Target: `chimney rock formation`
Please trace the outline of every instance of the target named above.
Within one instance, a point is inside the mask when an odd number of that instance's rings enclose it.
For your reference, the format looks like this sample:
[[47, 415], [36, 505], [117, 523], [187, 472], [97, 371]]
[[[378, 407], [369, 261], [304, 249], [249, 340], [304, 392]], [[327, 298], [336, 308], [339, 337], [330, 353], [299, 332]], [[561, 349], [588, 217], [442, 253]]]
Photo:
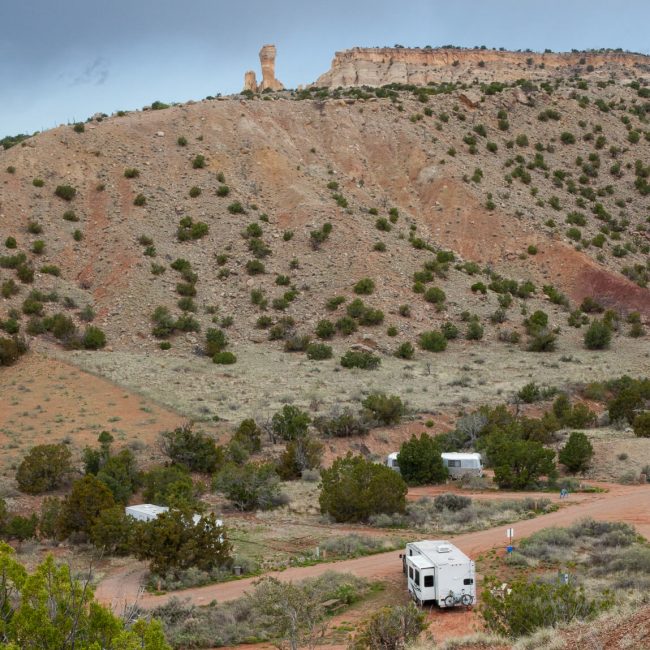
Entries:
[[258, 87], [254, 70], [245, 73], [244, 86], [245, 91], [261, 92], [268, 89], [274, 91], [284, 90], [284, 86], [275, 76], [276, 46], [269, 44], [262, 47], [259, 54], [262, 72], [262, 80]]

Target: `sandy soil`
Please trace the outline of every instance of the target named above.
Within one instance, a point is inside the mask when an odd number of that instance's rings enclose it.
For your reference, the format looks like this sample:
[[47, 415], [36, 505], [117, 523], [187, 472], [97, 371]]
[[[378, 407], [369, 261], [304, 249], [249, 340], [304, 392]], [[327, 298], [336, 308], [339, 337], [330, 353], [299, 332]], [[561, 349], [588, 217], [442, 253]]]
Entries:
[[347, 370], [340, 367], [337, 360], [346, 348], [335, 344], [335, 358], [318, 363], [262, 345], [241, 344], [232, 346], [239, 360], [234, 366], [217, 366], [208, 359], [189, 355], [167, 356], [158, 354], [105, 352], [67, 354], [65, 358], [84, 369], [144, 395], [190, 417], [206, 420], [216, 416], [237, 423], [246, 417], [268, 418], [286, 403], [308, 408], [315, 414], [346, 406], [357, 407], [366, 394], [377, 391], [400, 395], [414, 412], [434, 414], [440, 410], [466, 408], [465, 404], [504, 402], [529, 381], [560, 387], [576, 382], [587, 382], [623, 375], [640, 376], [647, 372], [650, 354], [646, 341], [621, 338], [611, 350], [595, 352], [573, 347], [546, 354], [535, 354], [500, 344], [473, 345], [464, 341], [453, 341], [444, 354], [418, 353], [414, 361], [403, 361], [391, 356], [383, 356], [381, 366], [375, 371]]
[[94, 445], [100, 432], [105, 429], [112, 433], [118, 446], [132, 446], [139, 454], [143, 462], [156, 453], [154, 442], [158, 434], [167, 428], [176, 426], [185, 419], [171, 410], [153, 402], [147, 398], [99, 377], [88, 373], [60, 359], [48, 358], [36, 352], [25, 357], [14, 367], [0, 369], [0, 392], [2, 403], [0, 410], [0, 447], [3, 451], [0, 460], [0, 470], [4, 475], [13, 477], [14, 467], [31, 447], [37, 444], [67, 442], [77, 451], [88, 445]]

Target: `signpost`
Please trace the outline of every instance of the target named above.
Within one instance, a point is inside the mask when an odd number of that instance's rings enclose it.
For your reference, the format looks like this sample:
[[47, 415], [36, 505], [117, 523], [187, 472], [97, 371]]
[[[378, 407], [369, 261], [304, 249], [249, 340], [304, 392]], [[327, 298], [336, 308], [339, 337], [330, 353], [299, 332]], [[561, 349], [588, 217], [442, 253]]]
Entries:
[[508, 539], [508, 544], [505, 550], [509, 553], [513, 553], [511, 552], [515, 549], [514, 548], [512, 544], [514, 537], [514, 528], [507, 528], [506, 531], [506, 535]]

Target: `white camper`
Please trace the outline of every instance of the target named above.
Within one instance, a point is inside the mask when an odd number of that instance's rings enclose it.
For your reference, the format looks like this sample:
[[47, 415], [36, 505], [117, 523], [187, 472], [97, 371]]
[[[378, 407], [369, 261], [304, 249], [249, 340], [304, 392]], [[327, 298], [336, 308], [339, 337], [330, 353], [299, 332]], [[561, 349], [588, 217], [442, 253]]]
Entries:
[[480, 453], [464, 453], [450, 452], [448, 453], [442, 453], [443, 464], [447, 467], [449, 474], [451, 478], [459, 478], [465, 476], [483, 476], [483, 470]]
[[399, 452], [391, 452], [386, 458], [386, 466], [390, 468], [399, 473], [400, 473], [400, 470], [397, 458], [398, 458]]
[[[147, 522], [156, 519], [161, 514], [169, 511], [168, 507], [151, 504], [139, 504], [137, 505], [129, 506], [125, 507], [125, 514], [139, 521]], [[202, 518], [200, 514], [193, 514], [193, 523], [197, 524]], [[223, 521], [219, 519], [216, 519], [216, 525], [221, 526], [223, 525]]]
[[147, 522], [156, 519], [161, 514], [168, 511], [169, 507], [160, 506], [152, 504], [138, 504], [140, 505], [127, 506], [125, 509], [125, 514], [132, 517], [137, 520]]
[[421, 605], [432, 601], [443, 609], [458, 606], [470, 606], [476, 603], [475, 565], [473, 561], [452, 544], [442, 540], [425, 540], [407, 544], [405, 554], [401, 556], [403, 564], [403, 570], [407, 578], [408, 591], [417, 603]]

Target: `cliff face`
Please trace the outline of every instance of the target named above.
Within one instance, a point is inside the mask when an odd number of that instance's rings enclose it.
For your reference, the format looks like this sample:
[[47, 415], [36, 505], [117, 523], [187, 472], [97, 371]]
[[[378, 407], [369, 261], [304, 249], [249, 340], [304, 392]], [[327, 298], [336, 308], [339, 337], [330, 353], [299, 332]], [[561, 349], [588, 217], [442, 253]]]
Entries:
[[650, 71], [650, 56], [620, 52], [533, 53], [490, 50], [444, 48], [430, 49], [387, 48], [356, 48], [336, 53], [329, 71], [319, 77], [313, 85], [321, 87], [356, 86], [364, 85], [377, 86], [393, 83], [404, 83], [424, 85], [430, 82], [461, 81], [477, 79], [488, 82], [494, 79], [505, 81], [532, 76], [543, 79], [570, 73], [608, 78], [612, 74], [622, 77], [647, 76]]

